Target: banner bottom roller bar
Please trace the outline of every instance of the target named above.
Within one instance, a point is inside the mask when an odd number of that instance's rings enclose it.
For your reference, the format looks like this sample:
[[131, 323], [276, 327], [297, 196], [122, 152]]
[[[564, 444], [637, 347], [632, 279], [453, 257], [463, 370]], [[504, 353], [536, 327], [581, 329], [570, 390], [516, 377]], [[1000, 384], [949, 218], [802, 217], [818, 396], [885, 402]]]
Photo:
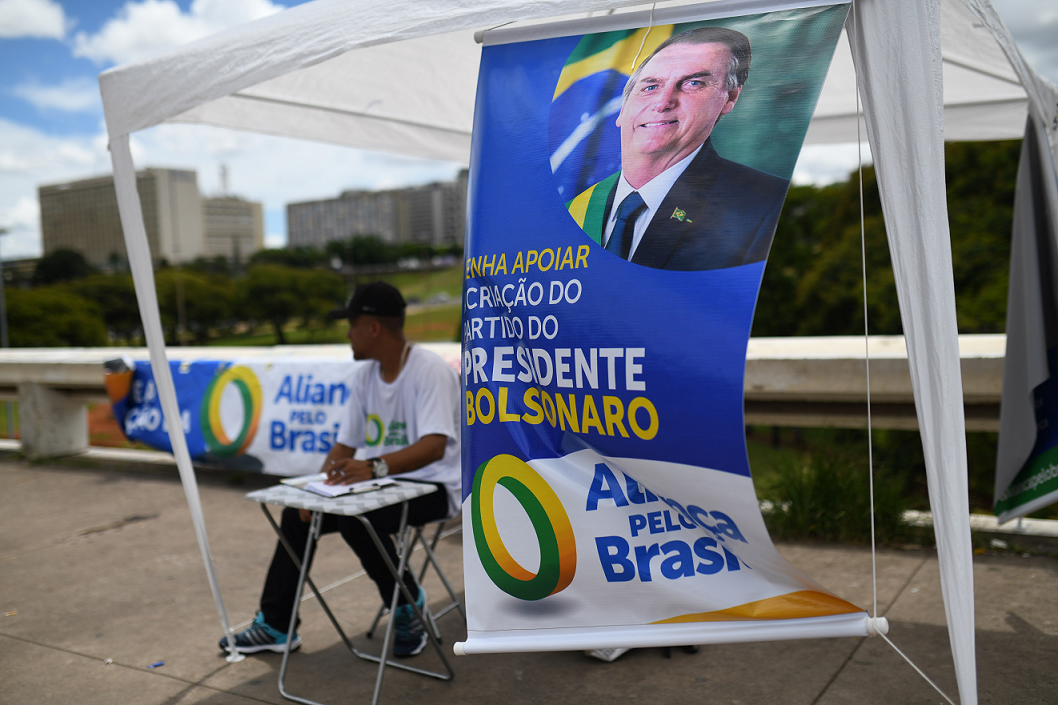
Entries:
[[804, 619], [753, 621], [741, 621], [602, 627], [588, 630], [575, 628], [536, 630], [528, 634], [526, 629], [486, 632], [469, 630], [467, 641], [454, 644], [453, 648], [455, 655], [522, 652], [589, 650], [603, 648], [641, 648], [696, 644], [706, 644], [796, 639], [869, 636], [867, 624], [869, 619], [865, 612]]

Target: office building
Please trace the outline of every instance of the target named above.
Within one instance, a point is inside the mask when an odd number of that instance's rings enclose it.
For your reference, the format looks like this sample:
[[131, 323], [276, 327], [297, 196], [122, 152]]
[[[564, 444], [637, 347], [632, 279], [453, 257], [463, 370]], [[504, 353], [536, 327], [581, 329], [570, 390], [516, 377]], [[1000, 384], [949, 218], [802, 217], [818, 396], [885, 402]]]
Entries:
[[[225, 256], [230, 259], [243, 261], [263, 247], [263, 217], [261, 205], [233, 196], [203, 199], [198, 189], [196, 171], [150, 168], [137, 173], [137, 184], [148, 242], [155, 265], [164, 260], [172, 264], [186, 263], [199, 257]], [[73, 182], [39, 187], [43, 252], [49, 254], [59, 249], [71, 249], [81, 252], [92, 266], [112, 270], [125, 268], [128, 261], [112, 176], [105, 176]]]
[[462, 169], [456, 181], [384, 191], [345, 191], [336, 199], [287, 204], [288, 243], [290, 247], [305, 246], [321, 248], [331, 241], [348, 239], [359, 236], [376, 236], [390, 244], [419, 243], [437, 245], [461, 243], [463, 239], [467, 185], [467, 171]]
[[287, 204], [288, 247], [306, 246], [322, 249], [329, 241], [350, 239], [355, 236], [374, 235], [389, 243], [398, 242], [397, 209], [397, 198], [394, 191], [345, 191], [338, 198], [319, 201]]
[[235, 196], [224, 196], [212, 198], [202, 198], [202, 204], [204, 235], [204, 256], [210, 258], [221, 256], [236, 264], [246, 262], [251, 255], [264, 248], [263, 221], [263, 211], [260, 203], [251, 202]]
[[[81, 252], [92, 266], [111, 268], [123, 266], [127, 258], [112, 176], [106, 176], [68, 183], [39, 187], [41, 226], [44, 255], [59, 249], [71, 249]], [[186, 262], [202, 255], [203, 247], [202, 207], [195, 172], [170, 169], [147, 169], [137, 173], [137, 183], [148, 240], [155, 264], [163, 258], [172, 263]]]

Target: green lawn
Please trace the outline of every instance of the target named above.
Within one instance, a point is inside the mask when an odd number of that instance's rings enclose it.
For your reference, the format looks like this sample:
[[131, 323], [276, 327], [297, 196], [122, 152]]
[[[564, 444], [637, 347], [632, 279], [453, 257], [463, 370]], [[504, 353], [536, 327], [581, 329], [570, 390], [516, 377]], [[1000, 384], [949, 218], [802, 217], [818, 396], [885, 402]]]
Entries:
[[[460, 305], [451, 305], [430, 307], [408, 315], [405, 324], [405, 334], [412, 342], [432, 342], [453, 341], [458, 342], [460, 326]], [[346, 333], [348, 326], [345, 321], [336, 321], [332, 327], [307, 330], [300, 330], [294, 325], [284, 330], [288, 344], [295, 345], [320, 344], [347, 344]], [[261, 326], [251, 333], [212, 339], [209, 346], [271, 346], [277, 344], [277, 339], [270, 326]]]
[[408, 272], [386, 275], [358, 277], [358, 283], [365, 283], [376, 279], [388, 282], [400, 289], [406, 300], [416, 299], [421, 302], [425, 302], [428, 298], [442, 292], [448, 294], [453, 300], [458, 301], [461, 297], [463, 281], [463, 271], [460, 266], [429, 272]]
[[405, 334], [408, 339], [417, 342], [460, 342], [461, 307], [457, 304], [448, 306], [439, 306], [428, 308], [407, 316], [405, 327]]

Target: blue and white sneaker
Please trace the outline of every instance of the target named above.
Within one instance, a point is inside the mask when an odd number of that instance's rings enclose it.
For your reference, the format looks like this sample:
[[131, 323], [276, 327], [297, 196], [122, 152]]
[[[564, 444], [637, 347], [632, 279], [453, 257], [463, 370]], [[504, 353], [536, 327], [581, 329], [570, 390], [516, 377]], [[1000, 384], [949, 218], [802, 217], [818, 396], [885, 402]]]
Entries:
[[[394, 619], [395, 641], [394, 639], [393, 653], [395, 657], [402, 658], [414, 656], [422, 652], [427, 642], [427, 633], [411, 605], [405, 604], [397, 607]], [[424, 608], [426, 597], [424, 589], [420, 586], [416, 604], [422, 612]]]
[[[253, 623], [249, 628], [234, 635], [236, 651], [245, 654], [269, 651], [280, 653], [284, 652], [288, 634], [276, 630], [265, 622], [262, 612], [258, 612]], [[290, 651], [297, 650], [301, 644], [301, 638], [295, 633]], [[228, 637], [224, 636], [219, 641], [220, 649], [228, 653]]]

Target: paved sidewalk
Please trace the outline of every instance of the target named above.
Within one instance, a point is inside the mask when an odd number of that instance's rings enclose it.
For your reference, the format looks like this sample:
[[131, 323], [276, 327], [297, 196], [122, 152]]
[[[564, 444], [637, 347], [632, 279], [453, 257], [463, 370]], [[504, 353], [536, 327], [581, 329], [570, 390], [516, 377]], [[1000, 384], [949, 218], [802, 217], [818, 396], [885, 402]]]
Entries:
[[[173, 468], [69, 460], [58, 464], [32, 464], [0, 459], [0, 610], [0, 624], [0, 703], [141, 703], [153, 705], [283, 703], [275, 684], [281, 657], [267, 653], [229, 665], [215, 646], [220, 629], [180, 483]], [[450, 684], [392, 671], [385, 677], [384, 702], [443, 703], [778, 703], [803, 705], [937, 703], [944, 701], [881, 639], [827, 639], [821, 640], [706, 646], [696, 655], [652, 649], [634, 650], [609, 665], [577, 652], [451, 657], [457, 676]], [[1058, 703], [1058, 558], [981, 555], [975, 557], [979, 689], [981, 703]], [[200, 487], [212, 550], [228, 611], [236, 623], [251, 618], [275, 539], [258, 506], [242, 499], [247, 491], [273, 483], [269, 478], [202, 474]], [[956, 691], [934, 552], [921, 550], [879, 552], [879, 608], [891, 623], [890, 638], [951, 695]], [[302, 650], [292, 657], [288, 685], [292, 692], [328, 703], [369, 702], [375, 669], [348, 656], [313, 598], [305, 602]], [[360, 647], [378, 647], [362, 635], [378, 607], [378, 594], [338, 536], [324, 537], [312, 575], [320, 586], [348, 580], [328, 593], [328, 601]], [[781, 544], [780, 551], [829, 589], [862, 606], [871, 604], [870, 552], [857, 546]], [[448, 574], [461, 590], [461, 535], [444, 539], [440, 553]], [[466, 635], [460, 619], [455, 612], [441, 620], [447, 647]], [[437, 664], [436, 654], [417, 657], [427, 667]], [[427, 582], [431, 596], [441, 599], [440, 584]]]

